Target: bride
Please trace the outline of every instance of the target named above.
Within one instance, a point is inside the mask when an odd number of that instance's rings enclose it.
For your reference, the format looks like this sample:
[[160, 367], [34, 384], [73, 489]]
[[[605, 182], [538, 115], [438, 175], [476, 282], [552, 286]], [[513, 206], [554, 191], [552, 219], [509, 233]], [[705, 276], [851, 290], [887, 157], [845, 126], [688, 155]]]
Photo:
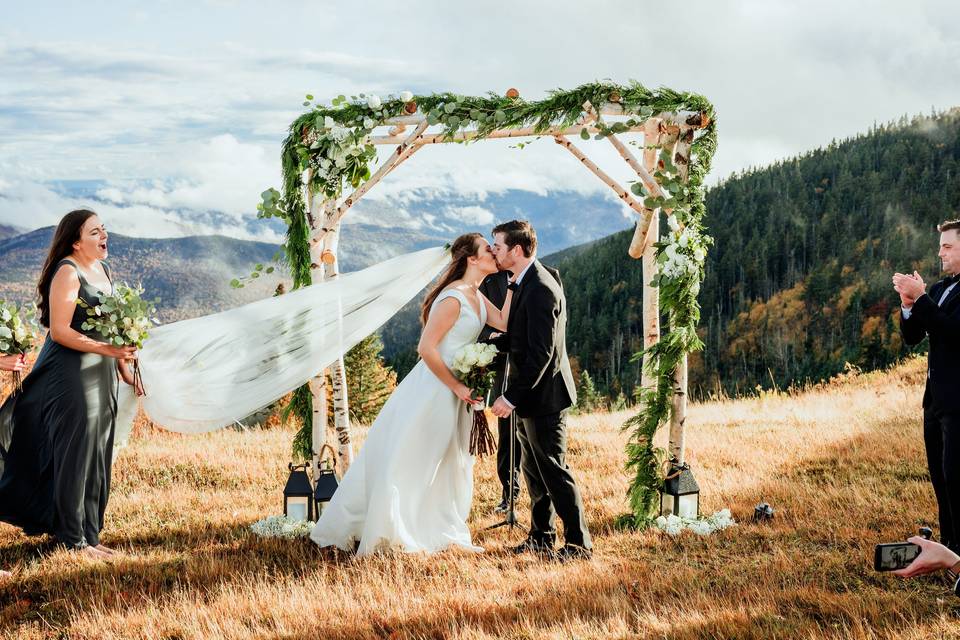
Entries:
[[424, 326], [418, 348], [421, 359], [394, 391], [369, 430], [366, 442], [313, 529], [311, 539], [321, 547], [334, 546], [363, 555], [394, 546], [408, 552], [435, 552], [454, 545], [477, 552], [483, 549], [473, 545], [466, 522], [473, 495], [473, 458], [468, 452], [471, 421], [467, 405], [476, 403], [471, 390], [454, 376], [450, 367], [457, 350], [476, 341], [484, 324], [505, 332], [512, 294], [509, 290], [502, 311], [477, 291], [486, 276], [499, 270], [489, 245], [479, 232], [461, 235], [451, 246], [451, 263], [425, 299], [420, 316]]

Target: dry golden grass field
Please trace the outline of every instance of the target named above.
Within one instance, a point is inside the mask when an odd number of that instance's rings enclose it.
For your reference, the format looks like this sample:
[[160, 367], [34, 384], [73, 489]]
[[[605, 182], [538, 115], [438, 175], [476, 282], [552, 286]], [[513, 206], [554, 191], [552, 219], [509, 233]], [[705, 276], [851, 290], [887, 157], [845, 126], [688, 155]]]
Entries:
[[[479, 556], [448, 552], [431, 557], [399, 554], [368, 558], [322, 552], [307, 541], [264, 541], [249, 533], [249, 523], [278, 511], [292, 430], [281, 428], [243, 433], [229, 430], [201, 436], [180, 436], [141, 423], [116, 464], [104, 542], [125, 552], [117, 564], [89, 563], [0, 524], [0, 564], [14, 571], [14, 580], [0, 587], [0, 627], [5, 638], [647, 638], [911, 638], [960, 637], [960, 603], [937, 577], [905, 582], [872, 570], [873, 544], [902, 539], [935, 518], [935, 504], [925, 470], [919, 413], [924, 361], [914, 360], [889, 372], [851, 376], [799, 392], [705, 403], [691, 407], [687, 439], [689, 456], [701, 485], [706, 513], [729, 506], [740, 525], [701, 539], [688, 531], [673, 539], [658, 531], [622, 532], [613, 525], [625, 506], [624, 438], [619, 429], [627, 413], [572, 417], [570, 462], [582, 488], [596, 547], [594, 561], [559, 565], [508, 552], [524, 535], [519, 531], [484, 532], [499, 494], [492, 458], [480, 461], [471, 525], [486, 553]], [[753, 525], [748, 518], [761, 497], [777, 509], [773, 523]]]

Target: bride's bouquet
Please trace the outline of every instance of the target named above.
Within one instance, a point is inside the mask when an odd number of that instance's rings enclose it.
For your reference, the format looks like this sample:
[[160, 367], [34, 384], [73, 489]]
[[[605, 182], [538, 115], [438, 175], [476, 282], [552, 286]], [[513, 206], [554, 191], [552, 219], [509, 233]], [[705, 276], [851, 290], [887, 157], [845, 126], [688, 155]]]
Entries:
[[[142, 299], [142, 295], [144, 291], [142, 287], [131, 287], [122, 282], [114, 287], [113, 295], [98, 294], [99, 304], [91, 306], [81, 299], [77, 299], [78, 306], [85, 309], [88, 317], [81, 325], [81, 329], [97, 331], [110, 344], [118, 347], [134, 346], [140, 349], [149, 335], [149, 330], [156, 321], [149, 316], [156, 314], [155, 301]], [[143, 388], [139, 364], [139, 360], [134, 360], [134, 374], [135, 386]]]
[[[0, 301], [0, 354], [24, 356], [33, 350], [35, 342], [35, 307], [18, 308], [16, 304], [11, 302]], [[22, 377], [19, 371], [12, 372], [14, 390], [19, 391], [22, 385]]]
[[474, 392], [474, 397], [479, 397], [483, 402], [483, 406], [471, 406], [473, 413], [473, 423], [470, 436], [470, 454], [482, 456], [492, 452], [495, 446], [484, 412], [496, 374], [490, 367], [498, 352], [496, 345], [481, 343], [472, 343], [464, 346], [456, 353], [452, 364], [455, 375]]

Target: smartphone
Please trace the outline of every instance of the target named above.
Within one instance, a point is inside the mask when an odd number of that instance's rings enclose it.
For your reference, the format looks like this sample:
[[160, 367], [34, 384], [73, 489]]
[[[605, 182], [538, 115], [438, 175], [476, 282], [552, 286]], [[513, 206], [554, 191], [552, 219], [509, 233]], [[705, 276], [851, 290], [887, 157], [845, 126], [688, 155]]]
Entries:
[[875, 569], [878, 571], [889, 571], [901, 569], [907, 566], [919, 555], [921, 550], [919, 546], [915, 544], [907, 542], [900, 542], [896, 543], [887, 543], [875, 545]]

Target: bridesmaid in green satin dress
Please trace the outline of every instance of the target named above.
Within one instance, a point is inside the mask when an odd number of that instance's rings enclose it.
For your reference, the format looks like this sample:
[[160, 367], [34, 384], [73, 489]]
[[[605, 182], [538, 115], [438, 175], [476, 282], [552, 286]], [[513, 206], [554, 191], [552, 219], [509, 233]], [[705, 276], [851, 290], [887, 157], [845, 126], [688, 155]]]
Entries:
[[24, 380], [22, 390], [11, 395], [0, 409], [0, 520], [22, 528], [29, 536], [44, 533], [54, 535], [58, 542], [89, 557], [108, 561], [115, 552], [101, 544], [99, 537], [109, 494], [117, 400], [118, 377], [128, 384], [135, 384], [128, 364], [138, 356], [135, 347], [116, 347], [103, 342], [99, 335], [81, 328], [87, 313], [75, 303], [79, 297], [92, 306], [99, 303], [97, 293], [114, 291], [109, 268], [106, 263], [108, 235], [97, 214], [86, 209], [69, 212], [58, 225], [38, 285], [40, 322], [50, 329], [34, 367]]

